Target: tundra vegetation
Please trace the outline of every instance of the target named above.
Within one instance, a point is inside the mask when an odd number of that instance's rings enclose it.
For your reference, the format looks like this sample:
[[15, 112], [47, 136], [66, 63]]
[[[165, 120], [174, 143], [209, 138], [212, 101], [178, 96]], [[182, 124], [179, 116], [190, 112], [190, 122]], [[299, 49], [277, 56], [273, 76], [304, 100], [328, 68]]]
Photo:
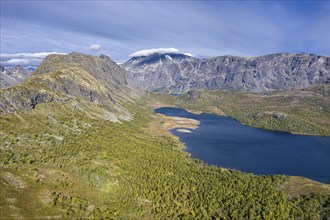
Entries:
[[[161, 132], [163, 119], [153, 114], [151, 109], [138, 107], [148, 105], [144, 103], [129, 104], [125, 106], [133, 115], [133, 120], [116, 123], [94, 117], [75, 107], [77, 103], [69, 100], [66, 104], [53, 102], [38, 105], [31, 111], [24, 110], [2, 115], [0, 119], [1, 127], [1, 201], [0, 212], [3, 219], [65, 218], [112, 219], [325, 219], [329, 218], [330, 208], [329, 186], [301, 178], [295, 179], [285, 176], [259, 176], [234, 170], [227, 170], [207, 165], [200, 161], [192, 158], [178, 147], [182, 145], [167, 132]], [[95, 105], [86, 101], [85, 105]]]

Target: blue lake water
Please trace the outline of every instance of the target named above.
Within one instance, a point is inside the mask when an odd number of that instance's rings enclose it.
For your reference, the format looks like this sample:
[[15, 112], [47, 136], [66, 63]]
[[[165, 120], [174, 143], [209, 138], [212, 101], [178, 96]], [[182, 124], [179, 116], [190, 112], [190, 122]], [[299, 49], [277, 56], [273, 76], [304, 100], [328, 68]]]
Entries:
[[210, 114], [192, 114], [182, 109], [166, 107], [164, 108], [155, 109], [155, 113], [160, 113], [169, 116], [175, 116], [189, 118], [200, 121], [200, 126], [196, 129], [188, 129], [193, 133], [186, 133], [178, 132], [176, 128], [170, 131], [179, 138], [187, 147], [186, 151], [191, 153], [192, 157], [200, 159], [209, 164], [235, 169], [256, 174], [282, 174], [305, 177], [325, 183], [330, 183], [330, 137], [297, 135], [285, 132], [273, 131], [255, 128], [243, 125], [232, 118]]

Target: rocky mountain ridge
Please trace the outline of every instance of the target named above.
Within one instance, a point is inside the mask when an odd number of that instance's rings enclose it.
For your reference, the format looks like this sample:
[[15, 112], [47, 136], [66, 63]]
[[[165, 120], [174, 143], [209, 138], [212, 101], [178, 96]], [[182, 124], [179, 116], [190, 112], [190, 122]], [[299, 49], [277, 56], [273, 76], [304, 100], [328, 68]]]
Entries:
[[99, 108], [101, 116], [117, 122], [120, 118], [125, 119], [129, 119], [131, 114], [124, 108], [124, 103], [130, 102], [140, 96], [141, 92], [134, 87], [128, 78], [126, 71], [121, 68], [107, 56], [103, 55], [96, 57], [74, 52], [67, 55], [49, 55], [33, 73], [32, 77], [25, 81], [21, 84], [7, 89], [2, 89], [0, 100], [0, 109], [2, 113], [11, 112], [22, 109], [33, 109], [39, 104], [52, 102], [59, 103], [72, 103], [78, 108], [84, 109], [92, 105], [94, 110]]
[[330, 83], [330, 58], [328, 57], [311, 54], [298, 54], [280, 53], [256, 57], [221, 56], [207, 59], [199, 59], [181, 54], [153, 54], [149, 56], [134, 57], [122, 65], [129, 73], [131, 79], [139, 86], [147, 90], [152, 91], [170, 93], [183, 93], [187, 91], [196, 89], [207, 90], [227, 90], [256, 92], [279, 91], [285, 91], [306, 88], [312, 85], [326, 83]]

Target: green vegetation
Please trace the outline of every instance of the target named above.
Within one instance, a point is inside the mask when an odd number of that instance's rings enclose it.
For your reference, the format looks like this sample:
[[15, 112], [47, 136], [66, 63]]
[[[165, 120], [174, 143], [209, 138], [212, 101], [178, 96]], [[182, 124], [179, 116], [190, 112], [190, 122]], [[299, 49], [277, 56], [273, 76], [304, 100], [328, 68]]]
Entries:
[[[4, 114], [0, 116], [1, 132], [0, 160], [1, 164], [0, 186], [1, 190], [0, 209], [2, 219], [47, 219], [63, 218], [72, 219], [78, 218], [89, 219], [326, 219], [330, 218], [330, 200], [329, 185], [314, 184], [314, 189], [309, 188], [307, 195], [302, 188], [292, 194], [288, 187], [295, 187], [295, 181], [286, 176], [258, 176], [237, 171], [221, 169], [214, 166], [209, 166], [191, 157], [178, 147], [182, 145], [167, 132], [161, 132], [161, 121], [147, 109], [138, 107], [147, 103], [128, 104], [124, 106], [134, 115], [132, 120], [114, 123], [92, 115], [89, 109], [102, 108], [96, 104], [80, 100], [72, 100], [65, 103], [51, 102], [37, 105], [32, 111], [22, 110], [16, 113]], [[85, 106], [83, 110], [76, 105]]]
[[181, 107], [189, 110], [207, 112], [219, 114], [224, 114], [236, 119], [242, 123], [250, 126], [273, 130], [277, 130], [303, 134], [308, 134], [330, 136], [330, 105], [329, 101], [330, 93], [330, 85], [325, 85], [315, 86], [304, 91], [281, 92], [277, 92], [266, 94], [259, 94], [235, 92], [223, 91], [196, 91], [192, 93], [174, 97], [162, 94], [152, 94], [151, 96], [155, 103], [156, 101]]

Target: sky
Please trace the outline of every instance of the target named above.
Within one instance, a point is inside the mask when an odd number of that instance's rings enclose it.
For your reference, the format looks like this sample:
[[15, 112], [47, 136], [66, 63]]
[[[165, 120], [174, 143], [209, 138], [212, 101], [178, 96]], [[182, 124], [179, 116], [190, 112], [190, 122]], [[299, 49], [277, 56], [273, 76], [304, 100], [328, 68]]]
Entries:
[[320, 1], [316, 0], [310, 1], [303, 0], [295, 1], [277, 0], [267, 1], [102, 1], [57, 1], [1, 0], [0, 26], [1, 32], [0, 51], [1, 65], [38, 65], [48, 53], [69, 53], [74, 51], [94, 55], [106, 54], [119, 63], [127, 61], [132, 54], [140, 54], [136, 51], [157, 48], [167, 48], [192, 55], [199, 58], [205, 58], [223, 55], [254, 56], [283, 52], [296, 53], [310, 53], [329, 56], [329, 36], [330, 4], [328, 0]]

